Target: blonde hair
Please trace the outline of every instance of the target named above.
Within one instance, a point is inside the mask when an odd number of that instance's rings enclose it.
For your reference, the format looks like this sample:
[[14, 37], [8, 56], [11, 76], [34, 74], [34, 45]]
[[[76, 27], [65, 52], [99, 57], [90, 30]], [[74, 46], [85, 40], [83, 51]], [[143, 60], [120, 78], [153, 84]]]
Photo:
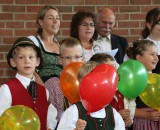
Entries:
[[77, 39], [72, 37], [68, 37], [64, 39], [60, 42], [60, 49], [59, 47], [60, 56], [62, 54], [62, 50], [64, 50], [66, 48], [72, 48], [79, 45], [80, 47], [81, 45], [82, 51], [83, 54], [83, 50], [82, 43]]
[[77, 77], [79, 81], [86, 75], [92, 71], [98, 64], [96, 62], [92, 61], [87, 61], [79, 70], [77, 76]]

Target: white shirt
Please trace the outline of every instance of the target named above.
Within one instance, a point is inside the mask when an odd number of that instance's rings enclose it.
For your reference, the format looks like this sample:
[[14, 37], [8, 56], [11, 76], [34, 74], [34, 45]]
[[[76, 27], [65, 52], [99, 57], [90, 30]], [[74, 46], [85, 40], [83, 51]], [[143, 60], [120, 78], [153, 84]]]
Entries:
[[[12, 101], [12, 97], [10, 91], [10, 90], [7, 84], [3, 84], [0, 88], [0, 117], [4, 111], [8, 108], [11, 107]], [[57, 122], [56, 120], [57, 112], [56, 108], [53, 105], [49, 105], [48, 109], [47, 122], [47, 128], [51, 128], [49, 129], [54, 130], [56, 126]], [[27, 88], [27, 87], [30, 83], [31, 79], [25, 77], [20, 75], [20, 74], [17, 73], [15, 77], [20, 81], [25, 88], [26, 90]], [[49, 93], [46, 89], [46, 93], [47, 99], [47, 101], [49, 97]], [[34, 78], [33, 80], [35, 80]]]
[[[76, 105], [74, 104], [68, 108], [64, 113], [59, 123], [57, 130], [74, 130], [72, 129], [76, 128], [76, 123], [78, 119], [78, 110]], [[113, 130], [125, 130], [125, 125], [123, 120], [119, 113], [113, 108], [113, 112], [115, 121], [115, 129]], [[91, 118], [92, 117], [99, 118], [105, 118], [106, 116], [105, 108], [102, 109], [96, 112], [90, 113]]]

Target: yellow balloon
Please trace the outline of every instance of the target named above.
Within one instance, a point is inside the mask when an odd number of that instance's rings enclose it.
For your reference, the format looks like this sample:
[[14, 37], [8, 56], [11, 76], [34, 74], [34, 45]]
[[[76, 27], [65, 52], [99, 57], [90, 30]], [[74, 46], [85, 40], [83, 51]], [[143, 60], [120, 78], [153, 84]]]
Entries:
[[148, 81], [147, 85], [145, 89], [140, 95], [141, 100], [148, 106], [152, 108], [157, 109], [159, 112], [160, 110], [160, 75], [152, 73], [153, 74], [149, 74], [148, 77]]
[[21, 105], [17, 105], [13, 106], [9, 108], [5, 111], [3, 113], [0, 118], [0, 130], [40, 130], [40, 121], [38, 116], [31, 108]]

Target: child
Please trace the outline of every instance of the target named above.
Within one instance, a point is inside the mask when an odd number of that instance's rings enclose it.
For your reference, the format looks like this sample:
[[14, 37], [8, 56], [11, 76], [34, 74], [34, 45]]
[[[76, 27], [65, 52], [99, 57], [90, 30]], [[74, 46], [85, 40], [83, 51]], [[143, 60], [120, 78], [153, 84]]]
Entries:
[[[136, 105], [134, 100], [130, 100], [130, 101], [123, 97], [123, 95], [117, 90], [115, 94], [114, 98], [110, 104], [110, 105], [118, 111], [122, 117], [125, 123], [125, 127], [127, 127], [131, 126], [135, 111], [135, 107]], [[98, 64], [102, 64], [103, 63], [111, 65], [116, 68], [116, 64], [117, 64], [114, 58], [108, 54], [104, 53], [98, 53], [100, 54], [96, 54], [91, 57], [90, 61], [94, 61], [98, 63]]]
[[[61, 65], [62, 63], [63, 67], [65, 67], [69, 64], [73, 62], [84, 62], [84, 57], [82, 45], [79, 40], [76, 39], [71, 37], [67, 37], [69, 38], [66, 38], [60, 42], [60, 54], [59, 61]], [[49, 100], [56, 108], [58, 112], [57, 119], [58, 123], [64, 111], [68, 106], [69, 108], [69, 104], [67, 100], [64, 96], [61, 90], [60, 86], [60, 82], [58, 77], [56, 77], [49, 79], [45, 84], [46, 88], [49, 90], [50, 94]]]
[[[134, 42], [132, 46], [128, 48], [127, 53], [128, 57], [132, 59], [138, 60], [140, 62], [145, 66], [147, 71], [150, 72], [156, 67], [158, 60], [157, 54], [158, 54], [157, 46], [151, 41], [149, 40], [138, 40]], [[133, 129], [136, 130], [160, 130], [160, 112], [158, 112], [158, 111], [148, 107], [148, 106], [144, 104], [142, 100], [138, 97], [136, 99], [136, 103], [137, 107], [135, 113], [135, 117], [133, 125]]]
[[[15, 105], [24, 105], [31, 108], [32, 109], [36, 112], [40, 119], [41, 125], [41, 130], [47, 130], [48, 126], [48, 130], [52, 130], [55, 126], [52, 125], [56, 125], [56, 121], [54, 117], [57, 111], [56, 110], [51, 104], [48, 111], [48, 104], [47, 100], [49, 96], [48, 93], [44, 87], [34, 82], [35, 79], [33, 73], [35, 72], [35, 68], [38, 67], [42, 60], [41, 53], [40, 49], [34, 45], [34, 43], [29, 39], [25, 37], [20, 37], [22, 38], [17, 39], [9, 52], [7, 56], [7, 61], [10, 67], [16, 70], [17, 72], [16, 76], [12, 79], [7, 82], [0, 87], [0, 115], [8, 108]], [[48, 112], [48, 120], [51, 122], [47, 122], [47, 110]]]
[[[69, 107], [64, 113], [61, 119], [57, 130], [85, 130], [83, 129], [87, 130], [106, 129], [111, 130], [115, 129], [116, 130], [125, 130], [125, 128], [123, 120], [118, 112], [109, 105], [96, 112], [93, 112], [89, 114], [91, 115], [87, 115], [87, 113], [81, 102], [79, 102]], [[92, 71], [92, 69], [98, 64], [93, 61], [88, 61], [81, 67], [78, 73], [78, 77], [79, 81], [87, 74]]]

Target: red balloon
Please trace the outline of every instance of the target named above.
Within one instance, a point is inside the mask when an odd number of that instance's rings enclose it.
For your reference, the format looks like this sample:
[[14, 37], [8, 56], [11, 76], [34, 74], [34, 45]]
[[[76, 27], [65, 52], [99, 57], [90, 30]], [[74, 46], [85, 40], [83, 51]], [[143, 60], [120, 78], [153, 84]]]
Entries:
[[109, 65], [105, 64], [102, 64], [97, 66], [96, 65], [95, 69], [84, 77], [81, 82], [79, 87], [80, 95], [81, 100], [84, 107], [88, 112], [94, 112], [99, 110], [103, 108], [111, 102], [113, 98], [117, 88], [118, 80], [118, 76], [115, 68]]
[[80, 101], [79, 91], [78, 86], [79, 88], [79, 82], [77, 76], [78, 70], [82, 67], [83, 63], [81, 62], [74, 62], [65, 67], [61, 73], [60, 78], [60, 86], [62, 91], [64, 95], [69, 101], [71, 103], [75, 103], [79, 101]]

